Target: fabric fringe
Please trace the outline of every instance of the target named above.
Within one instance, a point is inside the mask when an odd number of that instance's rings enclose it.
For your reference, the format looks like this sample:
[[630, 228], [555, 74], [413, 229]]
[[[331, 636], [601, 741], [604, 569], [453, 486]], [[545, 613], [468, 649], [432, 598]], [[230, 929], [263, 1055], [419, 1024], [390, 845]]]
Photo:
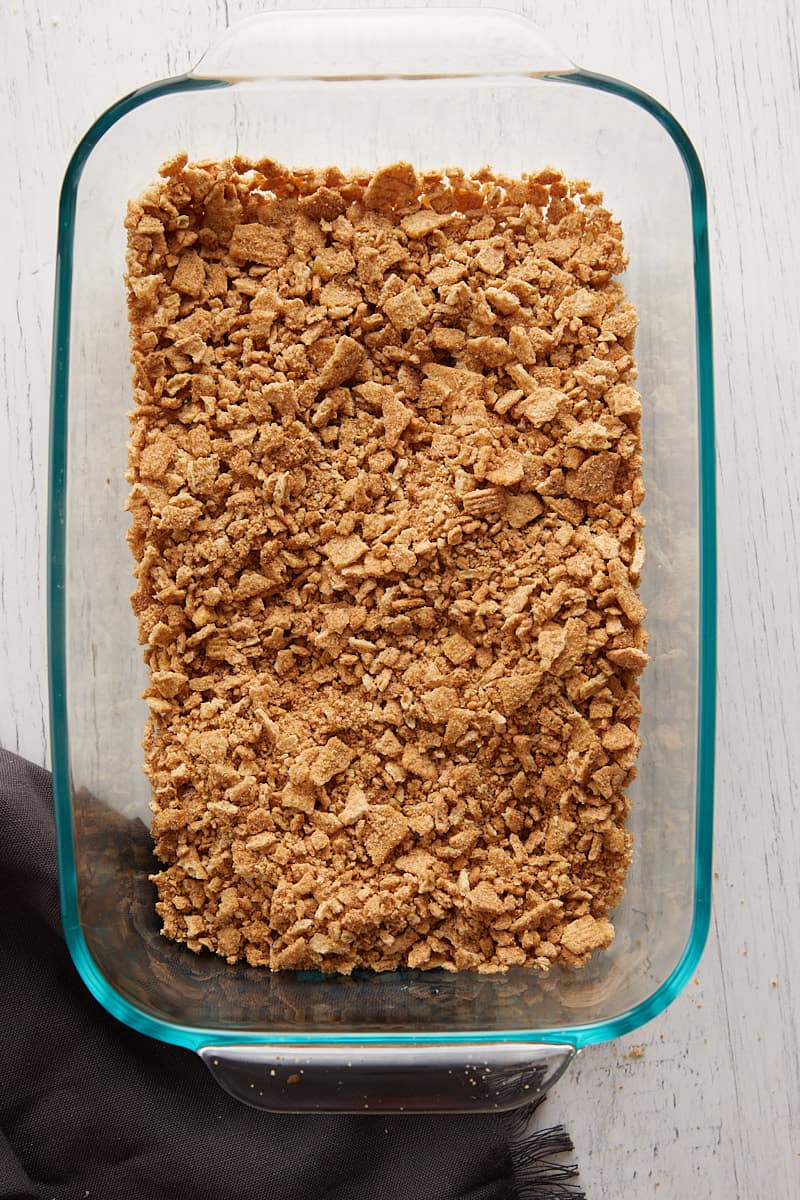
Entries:
[[579, 1168], [575, 1162], [562, 1163], [555, 1160], [557, 1156], [573, 1153], [574, 1145], [570, 1136], [562, 1124], [547, 1128], [529, 1130], [530, 1120], [542, 1100], [509, 1115], [510, 1153], [515, 1190], [511, 1195], [514, 1200], [587, 1200], [581, 1185], [570, 1182], [578, 1176]]

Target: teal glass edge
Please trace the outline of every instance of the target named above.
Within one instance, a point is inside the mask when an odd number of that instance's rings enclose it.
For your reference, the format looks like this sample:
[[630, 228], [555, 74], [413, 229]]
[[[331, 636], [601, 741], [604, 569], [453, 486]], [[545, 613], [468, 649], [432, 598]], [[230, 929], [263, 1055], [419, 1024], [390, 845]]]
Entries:
[[257, 1035], [184, 1026], [159, 1019], [134, 1005], [109, 984], [92, 958], [80, 928], [73, 847], [66, 697], [65, 586], [65, 522], [69, 349], [74, 224], [77, 190], [85, 162], [95, 145], [118, 120], [140, 105], [170, 93], [231, 86], [228, 80], [179, 77], [148, 85], [121, 99], [98, 118], [79, 143], [65, 173], [59, 207], [52, 362], [48, 542], [48, 665], [53, 784], [62, 922], [71, 957], [88, 990], [109, 1013], [140, 1033], [196, 1051], [206, 1045], [261, 1044], [462, 1044], [532, 1040], [573, 1045], [577, 1048], [615, 1038], [653, 1019], [679, 994], [698, 964], [708, 935], [711, 898], [716, 673], [716, 569], [715, 462], [712, 341], [706, 188], [698, 155], [683, 128], [658, 101], [638, 89], [614, 79], [582, 70], [543, 76], [549, 81], [588, 87], [615, 94], [645, 109], [667, 130], [681, 156], [689, 176], [693, 225], [698, 384], [700, 537], [700, 629], [696, 823], [695, 834], [695, 901], [692, 925], [684, 952], [670, 975], [647, 1000], [607, 1021], [555, 1030], [519, 1030], [389, 1034], [374, 1032], [339, 1034], [277, 1032]]

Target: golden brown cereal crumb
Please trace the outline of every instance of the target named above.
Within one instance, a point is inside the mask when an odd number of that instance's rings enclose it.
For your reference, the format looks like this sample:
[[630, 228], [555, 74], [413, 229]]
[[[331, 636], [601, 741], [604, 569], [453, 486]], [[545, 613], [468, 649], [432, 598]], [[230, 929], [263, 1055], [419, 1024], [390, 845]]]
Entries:
[[620, 229], [595, 193], [551, 169], [512, 180], [485, 170], [418, 173], [408, 162], [347, 176], [336, 168], [292, 172], [267, 159], [193, 163], [178, 153], [128, 211], [128, 292], [136, 404], [131, 417], [129, 531], [137, 584], [132, 600], [148, 670], [145, 768], [151, 782], [159, 912], [166, 937], [259, 967], [350, 972], [356, 967], [504, 971], [513, 966], [580, 966], [614, 938], [609, 914], [621, 897], [632, 844], [624, 825], [639, 743], [638, 676], [648, 661], [638, 585], [643, 561], [640, 417], [633, 349], [636, 315], [615, 278], [626, 266]]

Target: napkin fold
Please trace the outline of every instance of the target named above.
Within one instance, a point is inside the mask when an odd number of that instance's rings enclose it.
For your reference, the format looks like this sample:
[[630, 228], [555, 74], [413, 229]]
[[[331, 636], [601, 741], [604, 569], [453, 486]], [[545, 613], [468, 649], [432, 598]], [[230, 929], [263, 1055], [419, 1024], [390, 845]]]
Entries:
[[328, 1200], [586, 1200], [574, 1181], [578, 1168], [560, 1158], [574, 1148], [563, 1126], [531, 1130], [531, 1107], [509, 1115], [352, 1116], [270, 1114], [241, 1105], [220, 1089], [195, 1054], [139, 1035], [107, 1014], [84, 987], [65, 948], [59, 910], [50, 773], [0, 750], [0, 1007], [3, 1021], [0, 1064], [0, 1200]]

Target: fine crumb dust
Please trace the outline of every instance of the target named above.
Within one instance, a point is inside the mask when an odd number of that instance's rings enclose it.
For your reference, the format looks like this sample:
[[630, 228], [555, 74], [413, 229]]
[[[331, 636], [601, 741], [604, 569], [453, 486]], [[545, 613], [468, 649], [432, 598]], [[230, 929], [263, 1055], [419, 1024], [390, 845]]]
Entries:
[[129, 206], [127, 277], [135, 392], [130, 445], [130, 541], [138, 584], [132, 599], [149, 674], [144, 766], [151, 782], [159, 912], [166, 937], [253, 965], [350, 973], [355, 967], [502, 971], [512, 966], [580, 965], [614, 938], [608, 915], [620, 899], [630, 855], [625, 789], [635, 775], [640, 707], [637, 677], [647, 662], [643, 604], [636, 593], [643, 561], [640, 399], [633, 387], [635, 313], [615, 278], [625, 267], [621, 230], [594, 191], [550, 168], [520, 179], [456, 170], [419, 174], [406, 162], [364, 174], [289, 170], [268, 159], [189, 163], [184, 153], [163, 164], [160, 180]]

